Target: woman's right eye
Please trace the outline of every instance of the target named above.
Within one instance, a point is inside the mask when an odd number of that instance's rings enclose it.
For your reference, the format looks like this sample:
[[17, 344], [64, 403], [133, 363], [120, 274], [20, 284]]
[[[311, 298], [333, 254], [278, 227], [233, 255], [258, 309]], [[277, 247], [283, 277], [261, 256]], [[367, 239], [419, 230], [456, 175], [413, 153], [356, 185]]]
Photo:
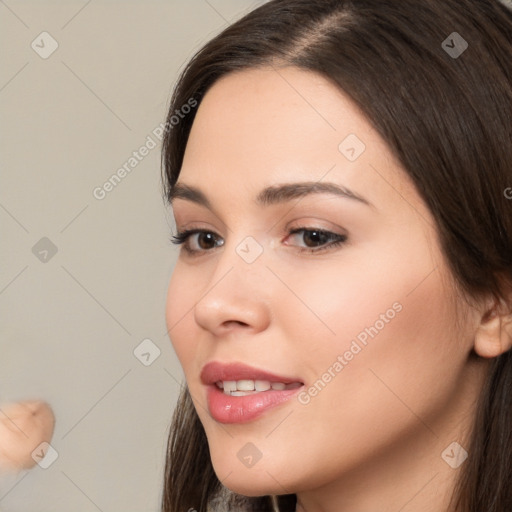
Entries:
[[190, 230], [178, 231], [177, 234], [171, 237], [171, 243], [178, 245], [183, 245], [184, 250], [189, 254], [196, 254], [210, 250], [223, 245], [224, 241], [215, 233], [210, 231], [196, 229]]

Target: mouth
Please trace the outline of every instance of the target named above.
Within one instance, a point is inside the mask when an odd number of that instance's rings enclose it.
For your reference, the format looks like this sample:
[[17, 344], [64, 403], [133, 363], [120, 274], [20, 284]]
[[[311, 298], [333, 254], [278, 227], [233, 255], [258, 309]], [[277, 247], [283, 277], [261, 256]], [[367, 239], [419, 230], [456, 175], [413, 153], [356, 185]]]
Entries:
[[293, 396], [304, 386], [304, 382], [299, 378], [279, 375], [240, 363], [230, 363], [210, 362], [203, 367], [200, 377], [202, 382], [207, 388], [206, 392], [209, 412], [212, 418], [221, 423], [245, 423], [253, 420], [269, 410], [287, 401]]
[[231, 396], [246, 396], [272, 390], [278, 390], [279, 391], [300, 388], [303, 384], [300, 382], [294, 382], [286, 385], [284, 382], [272, 382], [268, 380], [258, 380], [240, 379], [242, 380], [224, 381], [217, 381], [215, 384], [218, 388], [223, 390], [224, 394]]

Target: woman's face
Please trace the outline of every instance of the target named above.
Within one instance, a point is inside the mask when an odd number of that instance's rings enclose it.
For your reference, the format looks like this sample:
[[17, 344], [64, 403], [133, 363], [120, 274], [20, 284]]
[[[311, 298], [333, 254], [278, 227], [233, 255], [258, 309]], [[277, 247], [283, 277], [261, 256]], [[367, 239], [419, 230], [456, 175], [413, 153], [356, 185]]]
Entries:
[[[408, 473], [386, 475], [394, 480], [414, 474], [419, 488], [427, 482], [419, 471], [455, 473], [441, 457], [443, 450], [460, 437], [469, 405], [466, 397], [474, 379], [467, 362], [472, 346], [471, 323], [456, 331], [457, 297], [439, 246], [432, 216], [384, 142], [348, 98], [322, 77], [293, 68], [262, 68], [229, 75], [215, 84], [201, 103], [191, 131], [178, 184], [198, 190], [177, 192], [172, 204], [178, 231], [195, 230], [182, 247], [168, 290], [167, 326], [198, 414], [205, 429], [216, 474], [225, 486], [244, 495], [280, 494], [346, 485], [347, 494], [364, 474], [367, 485], [392, 464]], [[254, 392], [230, 394], [231, 382], [240, 380], [237, 390], [258, 387]], [[213, 381], [228, 381], [221, 390]]]

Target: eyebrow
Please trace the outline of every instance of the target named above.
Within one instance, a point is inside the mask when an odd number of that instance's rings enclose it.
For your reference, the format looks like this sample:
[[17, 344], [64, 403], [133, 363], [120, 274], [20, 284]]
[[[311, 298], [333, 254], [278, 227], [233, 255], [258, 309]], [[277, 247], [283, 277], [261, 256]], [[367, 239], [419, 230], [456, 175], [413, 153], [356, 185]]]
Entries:
[[[360, 202], [369, 206], [374, 207], [368, 200], [352, 191], [348, 188], [331, 182], [298, 182], [294, 183], [275, 185], [265, 188], [256, 196], [256, 203], [264, 206], [277, 204], [304, 197], [313, 194], [331, 194], [340, 197]], [[168, 199], [172, 206], [174, 199], [180, 199], [187, 200], [206, 207], [212, 210], [212, 206], [209, 200], [201, 190], [195, 187], [181, 183], [176, 183], [174, 187], [169, 191]]]

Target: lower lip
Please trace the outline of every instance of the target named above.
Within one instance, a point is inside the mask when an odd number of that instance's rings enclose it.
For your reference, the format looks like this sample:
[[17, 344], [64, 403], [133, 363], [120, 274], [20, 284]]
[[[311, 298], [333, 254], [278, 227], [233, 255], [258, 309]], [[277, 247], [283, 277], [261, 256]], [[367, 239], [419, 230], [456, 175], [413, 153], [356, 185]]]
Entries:
[[288, 400], [298, 393], [304, 386], [288, 390], [271, 390], [243, 396], [232, 396], [226, 394], [214, 384], [208, 386], [207, 393], [208, 409], [213, 419], [221, 423], [243, 423], [251, 421], [257, 418], [270, 409]]

